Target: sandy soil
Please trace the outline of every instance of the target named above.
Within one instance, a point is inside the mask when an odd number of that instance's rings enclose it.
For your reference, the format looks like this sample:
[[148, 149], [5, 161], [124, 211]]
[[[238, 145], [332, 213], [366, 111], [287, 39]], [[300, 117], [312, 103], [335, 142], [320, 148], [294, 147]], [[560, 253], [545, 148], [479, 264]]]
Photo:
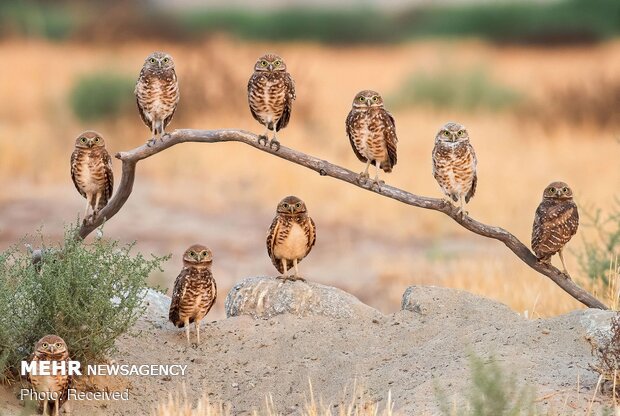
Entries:
[[[184, 377], [130, 377], [130, 398], [129, 402], [112, 402], [74, 403], [74, 415], [130, 415], [149, 414], [159, 401], [165, 400], [170, 392], [185, 390], [189, 399], [195, 401], [205, 392], [212, 401], [228, 403], [234, 415], [249, 415], [253, 409], [262, 408], [266, 395], [272, 395], [276, 410], [282, 414], [296, 414], [308, 400], [308, 382], [312, 382], [314, 394], [326, 403], [340, 403], [344, 390], [356, 381], [370, 400], [384, 401], [390, 391], [397, 410], [405, 414], [428, 415], [437, 414], [434, 386], [439, 384], [457, 404], [462, 401], [470, 381], [468, 355], [472, 352], [488, 360], [494, 359], [522, 385], [535, 387], [538, 409], [563, 414], [582, 414], [588, 407], [597, 382], [597, 375], [587, 369], [591, 360], [590, 345], [586, 339], [594, 317], [601, 316], [599, 311], [579, 311], [548, 320], [526, 320], [503, 305], [456, 290], [427, 287], [416, 288], [408, 304], [415, 312], [405, 310], [389, 315], [379, 315], [372, 310], [347, 319], [338, 319], [316, 316], [279, 315], [270, 319], [253, 319], [247, 315], [210, 322], [204, 328], [202, 342], [196, 347], [187, 347], [183, 331], [174, 329], [166, 322], [166, 304], [153, 303], [144, 319], [136, 325], [134, 335], [122, 337], [118, 342], [118, 352], [113, 357], [117, 363], [142, 364], [176, 363], [188, 364], [188, 375]], [[16, 415], [19, 408], [5, 389], [0, 399], [9, 416]], [[593, 403], [597, 413], [601, 407], [598, 397]]]

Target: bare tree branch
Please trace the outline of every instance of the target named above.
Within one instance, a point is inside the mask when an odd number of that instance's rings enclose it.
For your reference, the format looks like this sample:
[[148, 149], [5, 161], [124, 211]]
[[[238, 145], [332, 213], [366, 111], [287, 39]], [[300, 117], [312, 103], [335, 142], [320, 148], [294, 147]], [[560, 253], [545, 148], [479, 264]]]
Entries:
[[181, 129], [173, 132], [151, 147], [144, 145], [130, 151], [118, 153], [116, 157], [122, 161], [122, 176], [120, 184], [114, 196], [92, 221], [85, 222], [78, 231], [78, 238], [84, 238], [120, 210], [131, 194], [134, 181], [137, 162], [154, 155], [179, 143], [191, 142], [215, 143], [232, 141], [244, 143], [265, 152], [313, 170], [323, 176], [329, 176], [349, 183], [353, 185], [409, 205], [442, 212], [471, 232], [503, 242], [512, 252], [531, 268], [550, 279], [566, 292], [586, 306], [601, 309], [609, 309], [604, 304], [579, 286], [566, 275], [552, 265], [539, 262], [533, 253], [513, 235], [504, 229], [484, 224], [468, 216], [461, 217], [456, 207], [442, 199], [422, 197], [388, 185], [383, 185], [378, 189], [367, 184], [358, 184], [358, 174], [352, 171], [295, 150], [283, 146], [277, 151], [258, 143], [258, 136], [249, 132], [237, 130], [201, 130]]

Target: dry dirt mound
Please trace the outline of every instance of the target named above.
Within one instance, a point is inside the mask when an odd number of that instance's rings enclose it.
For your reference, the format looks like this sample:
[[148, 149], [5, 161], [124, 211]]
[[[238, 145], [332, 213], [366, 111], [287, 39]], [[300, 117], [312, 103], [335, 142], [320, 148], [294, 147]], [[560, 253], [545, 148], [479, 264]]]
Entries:
[[[612, 313], [590, 310], [578, 311], [552, 319], [527, 320], [503, 305], [462, 291], [433, 287], [411, 287], [403, 297], [403, 311], [390, 315], [382, 315], [337, 289], [316, 285], [305, 287], [303, 283], [284, 283], [266, 278], [255, 278], [238, 285], [229, 296], [230, 310], [244, 311], [242, 315], [206, 324], [202, 332], [204, 338], [199, 346], [187, 348], [183, 331], [174, 328], [167, 321], [168, 297], [150, 292], [148, 314], [134, 327], [134, 335], [121, 338], [114, 359], [119, 363], [140, 364], [179, 363], [188, 365], [187, 377], [132, 377], [129, 402], [75, 403], [74, 415], [131, 415], [150, 414], [156, 403], [184, 386], [190, 400], [197, 400], [205, 391], [212, 400], [230, 403], [234, 415], [249, 415], [252, 410], [263, 406], [266, 396], [271, 394], [277, 410], [283, 414], [295, 414], [308, 400], [308, 381], [312, 381], [315, 396], [332, 403], [341, 402], [344, 387], [351, 388], [355, 379], [371, 399], [384, 400], [390, 390], [397, 410], [409, 415], [437, 415], [434, 385], [439, 383], [457, 403], [462, 399], [471, 379], [467, 355], [473, 353], [486, 358], [494, 357], [506, 371], [514, 372], [519, 383], [535, 386], [540, 409], [568, 409], [572, 412], [586, 409], [597, 382], [597, 375], [588, 370], [591, 348], [588, 338], [604, 337]], [[349, 306], [349, 313], [337, 318], [332, 314], [312, 313], [308, 310], [323, 302], [307, 302], [302, 315], [266, 313], [281, 301], [290, 306], [291, 298], [317, 299], [318, 293]], [[1, 403], [16, 410], [15, 403], [5, 394]], [[258, 305], [255, 294], [261, 294], [263, 302], [259, 313], [251, 310]], [[250, 316], [270, 316], [264, 320]]]

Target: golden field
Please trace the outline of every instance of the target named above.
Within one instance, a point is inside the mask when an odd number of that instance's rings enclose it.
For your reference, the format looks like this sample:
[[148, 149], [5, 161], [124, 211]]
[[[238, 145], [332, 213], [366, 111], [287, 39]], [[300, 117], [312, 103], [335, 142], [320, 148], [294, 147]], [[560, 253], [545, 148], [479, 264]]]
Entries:
[[[476, 41], [427, 41], [390, 46], [332, 47], [309, 43], [265, 44], [217, 38], [190, 44], [129, 43], [120, 45], [88, 44], [17, 40], [0, 42], [0, 53], [5, 57], [0, 82], [0, 240], [3, 248], [44, 224], [44, 231], [56, 237], [64, 224], [74, 221], [85, 205], [70, 181], [68, 161], [75, 137], [86, 128], [101, 131], [111, 153], [136, 147], [150, 136], [133, 107], [123, 119], [84, 124], [77, 120], [68, 106], [68, 94], [77, 77], [88, 72], [109, 70], [137, 76], [144, 58], [155, 49], [165, 50], [174, 56], [181, 89], [181, 102], [170, 128], [234, 128], [263, 132], [247, 110], [246, 87], [256, 57], [269, 50], [282, 54], [296, 83], [297, 97], [290, 125], [279, 136], [282, 144], [357, 171], [364, 167], [354, 156], [344, 132], [344, 121], [356, 91], [372, 88], [387, 96], [395, 93], [411, 73], [439, 71], [447, 67], [458, 72], [483, 65], [494, 79], [519, 91], [532, 100], [544, 100], [549, 91], [571, 85], [594, 87], [600, 78], [620, 73], [620, 40], [589, 47], [551, 48], [500, 47]], [[285, 195], [296, 194], [306, 202], [318, 228], [317, 246], [300, 267], [307, 278], [343, 288], [386, 313], [398, 309], [401, 294], [408, 285], [421, 284], [460, 288], [504, 302], [517, 311], [535, 317], [561, 314], [581, 306], [546, 278], [529, 269], [499, 243], [469, 233], [440, 213], [412, 208], [312, 172], [235, 142], [215, 145], [183, 144], [140, 163], [134, 193], [124, 209], [106, 225], [106, 236], [126, 241], [137, 240], [139, 250], [174, 255], [163, 274], [153, 277], [153, 283], [169, 288], [180, 267], [180, 253], [197, 239], [213, 247], [221, 300], [233, 283], [251, 275], [275, 273], [264, 249], [264, 238], [278, 201]], [[468, 208], [471, 216], [485, 223], [505, 227], [529, 246], [533, 214], [546, 184], [561, 178], [572, 186], [579, 206], [610, 207], [620, 190], [620, 132], [591, 123], [574, 124], [567, 120], [534, 121], [522, 111], [442, 110], [418, 106], [394, 110], [399, 138], [398, 163], [392, 174], [384, 175], [385, 182], [417, 194], [440, 197], [440, 191], [431, 174], [431, 151], [435, 134], [444, 121], [455, 120], [467, 125], [478, 157], [478, 191]], [[580, 283], [576, 254], [592, 231], [585, 226], [569, 245], [568, 268]], [[219, 300], [213, 317], [223, 316], [223, 302]], [[115, 163], [116, 183], [120, 177], [120, 163]]]

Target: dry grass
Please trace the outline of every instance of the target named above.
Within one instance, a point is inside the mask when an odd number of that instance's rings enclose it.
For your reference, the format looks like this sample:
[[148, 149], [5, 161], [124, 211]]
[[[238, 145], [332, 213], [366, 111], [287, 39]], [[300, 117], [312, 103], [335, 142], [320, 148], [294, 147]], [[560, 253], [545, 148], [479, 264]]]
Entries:
[[[386, 402], [384, 406], [379, 405], [378, 403], [367, 398], [362, 389], [358, 388], [355, 382], [353, 386], [352, 393], [345, 391], [342, 395], [351, 397], [336, 404], [324, 404], [321, 398], [315, 398], [311, 382], [309, 385], [309, 399], [297, 415], [302, 416], [396, 416], [401, 414], [394, 411], [390, 393], [388, 393]], [[206, 394], [193, 406], [185, 393], [175, 396], [171, 394], [167, 400], [160, 403], [154, 412], [153, 416], [228, 416], [233, 414], [230, 405], [221, 402], [214, 404]], [[278, 410], [272, 395], [265, 397], [265, 404], [263, 409], [256, 409], [251, 413], [255, 416], [277, 416], [281, 414]]]
[[[36, 41], [19, 41], [0, 43], [0, 52], [20, 65], [5, 66], [0, 81], [0, 152], [0, 182], [18, 184], [0, 189], [0, 200], [12, 199], [19, 186], [22, 194], [61, 184], [71, 187], [66, 169], [74, 138], [84, 128], [101, 130], [112, 153], [142, 144], [149, 134], [136, 112], [118, 120], [83, 125], [71, 114], [66, 98], [75, 79], [86, 72], [108, 68], [136, 76], [145, 56], [154, 49], [168, 50], [176, 59], [182, 97], [172, 128], [237, 128], [262, 131], [246, 110], [245, 89], [255, 58], [266, 50], [283, 54], [296, 81], [298, 97], [291, 124], [280, 136], [282, 143], [357, 171], [363, 168], [350, 149], [343, 124], [355, 92], [370, 87], [386, 94], [396, 91], [411, 72], [437, 70], [449, 59], [456, 69], [485, 65], [493, 78], [532, 97], [574, 82], [594, 82], [592, 74], [620, 74], [620, 41], [587, 48], [537, 49], [498, 47], [471, 41], [455, 43], [425, 42], [386, 47], [326, 47], [308, 43], [246, 43], [225, 39], [212, 39], [199, 45], [141, 43], [117, 45], [52, 44]], [[375, 235], [378, 241], [388, 240], [396, 244], [413, 239], [431, 248], [437, 240], [461, 242], [450, 258], [439, 261], [417, 253], [397, 261], [377, 255], [367, 258], [376, 270], [378, 292], [387, 291], [386, 303], [400, 298], [404, 285], [431, 284], [462, 288], [506, 302], [516, 310], [532, 316], [553, 315], [575, 309], [579, 304], [501, 249], [488, 251], [481, 238], [473, 236], [438, 213], [414, 209], [315, 174], [239, 144], [201, 145], [187, 143], [141, 163], [138, 176], [157, 184], [146, 203], [178, 204], [212, 215], [248, 206], [270, 211], [281, 196], [296, 193], [305, 200], [319, 227], [341, 226]], [[414, 108], [395, 112], [399, 137], [399, 162], [393, 173], [385, 177], [388, 183], [422, 195], [441, 196], [431, 173], [430, 156], [436, 129], [447, 120], [458, 120], [468, 126], [479, 161], [479, 190], [468, 208], [471, 215], [483, 222], [507, 228], [527, 244], [530, 236], [533, 214], [545, 184], [560, 178], [572, 185], [578, 202], [609, 206], [620, 181], [620, 169], [607, 168], [601, 178], [601, 166], [616, 166], [620, 149], [616, 131], [585, 123], [575, 128], [569, 123], [556, 120], [550, 129], [508, 114]], [[569, 258], [569, 269], [577, 273], [577, 263]], [[569, 246], [577, 250], [581, 244], [577, 237]], [[127, 239], [137, 238], [128, 231]]]

